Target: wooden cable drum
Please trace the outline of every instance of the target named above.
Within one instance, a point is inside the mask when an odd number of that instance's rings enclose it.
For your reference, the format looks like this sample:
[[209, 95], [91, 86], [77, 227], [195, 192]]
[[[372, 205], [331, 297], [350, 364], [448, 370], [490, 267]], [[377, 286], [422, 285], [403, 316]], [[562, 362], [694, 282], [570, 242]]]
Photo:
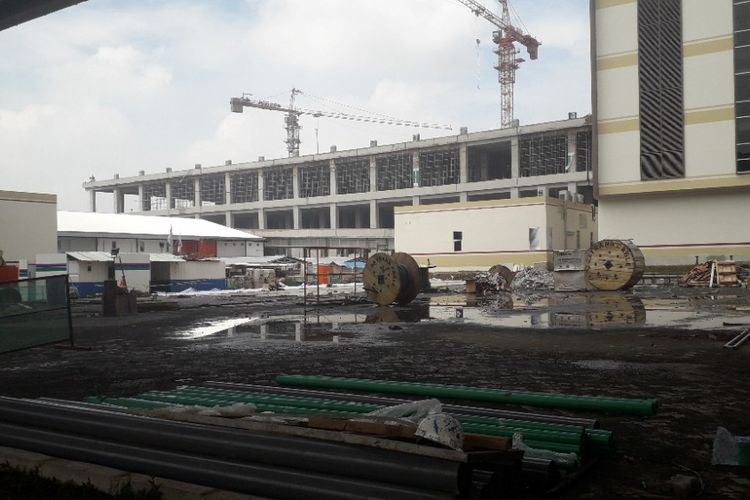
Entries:
[[488, 272], [491, 274], [497, 274], [501, 276], [505, 282], [506, 288], [510, 290], [513, 279], [516, 273], [515, 273], [507, 267], [501, 264], [496, 264], [489, 268]]
[[415, 298], [421, 289], [421, 281], [419, 267], [415, 260], [409, 255], [405, 253], [397, 253], [392, 256], [384, 253], [376, 253], [369, 258], [363, 272], [364, 288], [369, 299], [381, 305], [388, 305], [395, 302], [401, 305], [407, 304]]
[[586, 273], [586, 279], [590, 285], [599, 290], [621, 290], [630, 288], [638, 282], [643, 275], [645, 267], [645, 259], [639, 248], [630, 241], [624, 240], [602, 240], [591, 246], [589, 264]]

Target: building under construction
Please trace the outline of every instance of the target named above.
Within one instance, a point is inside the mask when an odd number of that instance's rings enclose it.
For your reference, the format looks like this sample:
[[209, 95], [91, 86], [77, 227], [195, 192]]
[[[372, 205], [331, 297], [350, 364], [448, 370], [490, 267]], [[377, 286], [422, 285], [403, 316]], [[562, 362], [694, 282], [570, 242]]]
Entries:
[[288, 158], [233, 164], [230, 160], [220, 166], [194, 168], [148, 175], [142, 171], [135, 177], [94, 180], [83, 184], [90, 196], [90, 210], [97, 211], [97, 193], [113, 193], [114, 212], [119, 213], [136, 203], [141, 213], [202, 218], [235, 228], [248, 230], [267, 239], [266, 249], [272, 253], [292, 253], [289, 249], [311, 246], [345, 249], [352, 248], [393, 249], [394, 207], [409, 205], [425, 205], [544, 196], [569, 198], [588, 203], [592, 200], [591, 126], [589, 117], [578, 118], [572, 113], [568, 120], [471, 133], [464, 129], [457, 135], [421, 140], [417, 134], [410, 142], [379, 146], [375, 140], [367, 148], [339, 151], [334, 147], [327, 153]]

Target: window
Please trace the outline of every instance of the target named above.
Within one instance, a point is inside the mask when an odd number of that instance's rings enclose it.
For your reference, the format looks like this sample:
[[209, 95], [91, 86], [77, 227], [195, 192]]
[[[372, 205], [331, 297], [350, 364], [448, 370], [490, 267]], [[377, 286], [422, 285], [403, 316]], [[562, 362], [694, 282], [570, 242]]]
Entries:
[[684, 125], [683, 78], [681, 0], [639, 0], [638, 5], [638, 59], [640, 100], [639, 104], [641, 176], [642, 180], [684, 177]]
[[454, 251], [458, 252], [462, 251], [462, 232], [458, 231], [454, 231], [453, 233]]

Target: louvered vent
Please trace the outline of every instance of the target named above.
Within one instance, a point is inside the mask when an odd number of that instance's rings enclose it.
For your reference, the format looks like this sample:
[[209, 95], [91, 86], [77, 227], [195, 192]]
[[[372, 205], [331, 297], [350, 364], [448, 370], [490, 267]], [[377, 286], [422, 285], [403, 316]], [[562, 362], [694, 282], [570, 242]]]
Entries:
[[641, 178], [645, 180], [680, 177], [684, 177], [684, 126], [681, 0], [638, 0], [639, 81], [640, 99], [639, 107], [640, 127]]

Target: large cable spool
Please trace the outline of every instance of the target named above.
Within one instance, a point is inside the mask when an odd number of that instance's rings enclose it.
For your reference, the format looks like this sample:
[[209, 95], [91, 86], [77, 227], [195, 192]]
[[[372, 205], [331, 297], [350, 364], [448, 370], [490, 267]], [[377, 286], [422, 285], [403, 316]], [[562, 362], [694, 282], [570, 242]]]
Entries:
[[597, 289], [610, 291], [628, 289], [635, 285], [642, 278], [645, 268], [645, 259], [639, 248], [630, 241], [626, 240], [602, 240], [591, 246], [589, 264], [586, 274], [587, 282]]
[[391, 256], [384, 253], [376, 253], [369, 258], [363, 272], [364, 288], [369, 299], [381, 305], [388, 305], [394, 302], [403, 305], [410, 303], [417, 295], [421, 288], [420, 270], [416, 261], [408, 254], [400, 252]]

